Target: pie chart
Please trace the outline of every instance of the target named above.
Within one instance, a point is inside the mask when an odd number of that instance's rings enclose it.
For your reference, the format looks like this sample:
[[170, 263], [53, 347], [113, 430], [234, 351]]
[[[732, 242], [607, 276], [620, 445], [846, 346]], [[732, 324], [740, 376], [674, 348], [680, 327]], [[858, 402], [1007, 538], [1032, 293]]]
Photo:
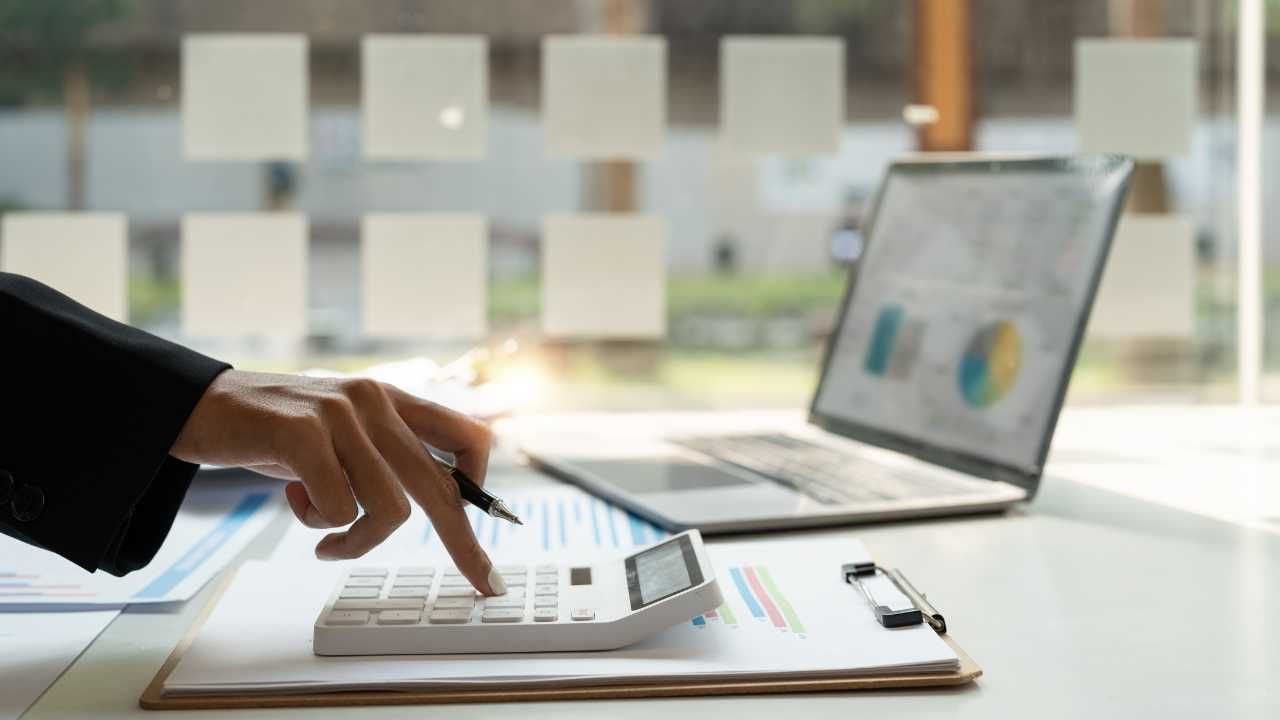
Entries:
[[1007, 320], [980, 327], [965, 349], [959, 368], [959, 388], [966, 405], [978, 409], [990, 407], [1004, 397], [1015, 385], [1020, 370], [1022, 341], [1015, 325]]

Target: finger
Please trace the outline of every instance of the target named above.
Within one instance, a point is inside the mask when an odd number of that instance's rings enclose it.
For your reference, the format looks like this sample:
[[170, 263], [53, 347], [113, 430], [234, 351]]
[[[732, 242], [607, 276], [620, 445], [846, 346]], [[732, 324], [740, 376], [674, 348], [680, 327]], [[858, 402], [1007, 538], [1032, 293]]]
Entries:
[[361, 556], [382, 542], [410, 516], [410, 506], [404, 492], [389, 465], [374, 446], [357, 419], [354, 411], [349, 405], [331, 413], [331, 425], [334, 449], [350, 481], [350, 486], [365, 512], [345, 531], [328, 535], [316, 546], [317, 556], [323, 559], [347, 559]]
[[271, 463], [273, 464], [265, 464], [241, 466], [243, 469], [273, 478], [287, 480], [298, 480], [297, 475], [288, 467], [282, 465]]
[[305, 526], [316, 529], [328, 529], [336, 526], [324, 518], [311, 502], [305, 486], [300, 482], [294, 481], [285, 485], [285, 494], [292, 511], [297, 519]]
[[314, 426], [317, 421], [308, 421], [307, 430], [292, 430], [287, 437], [288, 448], [283, 454], [290, 470], [305, 486], [310, 504], [316, 509], [324, 523], [323, 527], [338, 527], [351, 524], [357, 518], [358, 506], [351, 485], [339, 457], [335, 452], [331, 435], [322, 425]]
[[489, 454], [492, 444], [492, 433], [484, 423], [440, 405], [421, 399], [392, 386], [384, 386], [397, 413], [417, 437], [433, 446], [454, 454], [457, 467], [478, 485], [483, 485], [486, 477]]

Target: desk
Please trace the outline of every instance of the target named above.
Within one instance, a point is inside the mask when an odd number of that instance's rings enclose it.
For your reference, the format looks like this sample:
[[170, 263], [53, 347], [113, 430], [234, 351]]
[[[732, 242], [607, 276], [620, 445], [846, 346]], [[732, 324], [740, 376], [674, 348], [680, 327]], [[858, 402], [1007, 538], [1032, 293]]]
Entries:
[[[807, 718], [1071, 718], [1280, 717], [1280, 535], [1178, 510], [1053, 475], [1049, 476], [1034, 503], [1004, 515], [872, 525], [837, 531], [862, 538], [883, 563], [901, 566], [945, 612], [958, 640], [987, 671], [974, 687], [946, 690], [713, 699], [709, 698], [503, 706], [512, 717], [651, 720], [655, 717], [698, 717], [771, 720], [799, 711]], [[175, 614], [132, 608], [118, 618], [24, 717], [31, 719], [165, 717], [138, 709], [137, 698], [209, 595], [208, 588]], [[469, 719], [496, 716], [499, 708], [476, 706], [370, 708], [360, 717]], [[489, 475], [495, 486], [547, 481], [500, 452]], [[265, 558], [292, 518], [286, 513], [246, 551], [245, 558]], [[219, 718], [301, 717], [301, 710], [218, 712]], [[349, 708], [310, 711], [310, 717], [349, 717]], [[1142, 474], [1144, 465], [1134, 463], [1131, 472]]]

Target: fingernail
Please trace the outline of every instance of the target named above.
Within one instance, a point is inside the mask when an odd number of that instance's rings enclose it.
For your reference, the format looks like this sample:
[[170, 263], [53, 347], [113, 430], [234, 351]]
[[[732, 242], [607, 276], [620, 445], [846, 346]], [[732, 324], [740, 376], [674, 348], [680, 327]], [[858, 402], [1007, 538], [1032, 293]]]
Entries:
[[504, 580], [495, 567], [491, 567], [487, 579], [491, 590], [494, 595], [504, 595], [508, 591]]

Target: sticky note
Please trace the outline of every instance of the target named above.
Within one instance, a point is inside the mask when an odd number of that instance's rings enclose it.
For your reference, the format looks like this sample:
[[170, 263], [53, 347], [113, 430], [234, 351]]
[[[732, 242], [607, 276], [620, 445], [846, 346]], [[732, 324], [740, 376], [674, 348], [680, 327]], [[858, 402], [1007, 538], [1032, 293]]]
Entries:
[[542, 107], [548, 153], [557, 156], [594, 159], [650, 157], [657, 153], [663, 140], [666, 120], [666, 44], [664, 38], [640, 36], [551, 36], [544, 38], [542, 46]]
[[306, 334], [307, 262], [307, 221], [304, 215], [296, 213], [185, 214], [181, 224], [181, 271], [182, 287], [181, 314], [183, 331], [190, 336], [236, 337], [261, 335], [298, 337]]
[[1074, 118], [1082, 152], [1112, 152], [1128, 154], [1147, 160], [1183, 155], [1189, 151], [1196, 110], [1197, 64], [1197, 42], [1189, 39], [1080, 39], [1075, 42]]
[[368, 35], [362, 39], [362, 111], [364, 155], [372, 159], [459, 159], [483, 157], [487, 145], [488, 117], [487, 40], [479, 36], [417, 35]]
[[117, 321], [126, 322], [128, 313], [127, 264], [127, 223], [124, 215], [115, 213], [8, 213], [0, 223], [0, 269], [6, 272], [24, 275], [54, 288], [93, 310]]
[[296, 34], [196, 34], [183, 37], [181, 102], [184, 156], [190, 160], [302, 160], [307, 156], [308, 125], [307, 37]]
[[1122, 217], [1115, 235], [1090, 320], [1088, 333], [1090, 338], [1113, 339], [1158, 338], [1191, 338], [1195, 335], [1194, 314], [1195, 265], [1193, 222], [1187, 216], [1130, 214]]
[[542, 323], [544, 334], [554, 338], [589, 339], [643, 339], [664, 337], [666, 326], [665, 297], [665, 227], [663, 221], [655, 216], [624, 214], [549, 215], [543, 222], [542, 253]]
[[458, 214], [370, 214], [362, 218], [361, 239], [363, 328], [366, 335], [382, 337], [479, 338], [487, 333], [488, 240], [486, 219], [480, 215]]
[[726, 149], [737, 153], [756, 154], [775, 153], [797, 155], [831, 154], [838, 150], [845, 110], [845, 52], [843, 40], [837, 38], [736, 36], [722, 39], [720, 47], [720, 117], [722, 140]]

